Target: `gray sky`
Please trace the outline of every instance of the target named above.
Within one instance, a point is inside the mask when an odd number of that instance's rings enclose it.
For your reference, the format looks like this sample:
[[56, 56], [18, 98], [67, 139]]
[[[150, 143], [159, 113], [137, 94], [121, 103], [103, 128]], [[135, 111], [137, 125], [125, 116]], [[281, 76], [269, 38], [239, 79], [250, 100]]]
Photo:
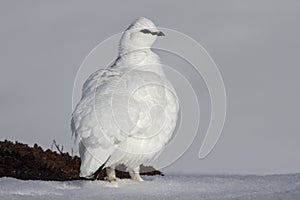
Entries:
[[[67, 149], [74, 148], [70, 135], [69, 123], [72, 106], [72, 90], [76, 73], [85, 56], [99, 43], [110, 36], [124, 30], [136, 17], [143, 16], [150, 18], [159, 26], [173, 29], [184, 33], [195, 39], [206, 48], [218, 66], [224, 80], [228, 99], [228, 107], [226, 123], [220, 140], [211, 154], [205, 160], [198, 160], [197, 156], [203, 137], [206, 122], [209, 116], [203, 118], [203, 126], [192, 146], [179, 160], [166, 170], [170, 172], [179, 171], [183, 173], [256, 173], [262, 174], [300, 172], [300, 133], [299, 123], [300, 81], [299, 77], [300, 28], [298, 24], [300, 16], [300, 3], [296, 1], [188, 1], [177, 3], [170, 1], [132, 1], [122, 2], [110, 1], [104, 4], [98, 1], [0, 1], [0, 139], [16, 140], [31, 144], [36, 142], [46, 148], [50, 148], [53, 138]], [[199, 81], [199, 91], [203, 91], [201, 107], [204, 114], [210, 112], [207, 108], [207, 96], [203, 82]], [[180, 61], [162, 53], [163, 61], [170, 58], [169, 65], [180, 65]]]

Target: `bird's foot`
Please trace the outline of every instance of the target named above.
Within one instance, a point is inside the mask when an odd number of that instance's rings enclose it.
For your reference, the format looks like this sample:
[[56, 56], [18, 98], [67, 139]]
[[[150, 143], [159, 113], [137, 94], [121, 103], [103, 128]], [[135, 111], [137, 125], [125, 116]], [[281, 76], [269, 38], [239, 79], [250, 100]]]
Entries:
[[110, 182], [114, 182], [118, 179], [114, 178], [108, 178], [108, 181]]
[[141, 177], [139, 173], [140, 172], [130, 172], [131, 179], [138, 182], [143, 182], [144, 181]]
[[110, 182], [116, 181], [116, 178], [115, 169], [110, 167], [107, 167], [106, 170], [107, 176], [107, 180]]

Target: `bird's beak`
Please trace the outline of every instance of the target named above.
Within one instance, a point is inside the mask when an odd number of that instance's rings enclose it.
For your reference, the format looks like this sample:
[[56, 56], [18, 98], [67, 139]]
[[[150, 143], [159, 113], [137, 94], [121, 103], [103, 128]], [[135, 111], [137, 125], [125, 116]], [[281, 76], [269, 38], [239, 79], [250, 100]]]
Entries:
[[157, 34], [157, 36], [165, 36], [165, 34], [161, 31], [160, 30]]

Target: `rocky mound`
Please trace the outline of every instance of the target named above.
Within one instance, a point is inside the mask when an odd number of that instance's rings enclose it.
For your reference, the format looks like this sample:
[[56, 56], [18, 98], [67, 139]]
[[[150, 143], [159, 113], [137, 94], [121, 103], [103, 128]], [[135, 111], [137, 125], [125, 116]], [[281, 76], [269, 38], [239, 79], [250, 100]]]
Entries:
[[[12, 177], [25, 180], [53, 180], [57, 181], [74, 180], [83, 180], [84, 178], [79, 177], [80, 159], [78, 156], [71, 156], [67, 153], [52, 151], [48, 149], [45, 151], [39, 146], [36, 143], [33, 147], [17, 142], [14, 143], [6, 140], [4, 141], [0, 141], [0, 177]], [[150, 166], [145, 166], [141, 165], [141, 175], [164, 175], [159, 171]], [[129, 174], [125, 170], [125, 166], [118, 166], [116, 169], [116, 174], [118, 178], [129, 178]], [[105, 169], [100, 169], [94, 179], [104, 180], [106, 175]]]

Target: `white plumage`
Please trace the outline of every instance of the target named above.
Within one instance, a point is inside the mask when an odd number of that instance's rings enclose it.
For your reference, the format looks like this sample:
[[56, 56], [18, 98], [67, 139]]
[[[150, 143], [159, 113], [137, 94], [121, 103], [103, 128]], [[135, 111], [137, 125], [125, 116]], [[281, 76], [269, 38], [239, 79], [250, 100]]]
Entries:
[[139, 18], [124, 32], [120, 41], [119, 50], [119, 56], [113, 65], [106, 69], [97, 71], [90, 76], [83, 85], [82, 93], [82, 97], [73, 112], [71, 126], [73, 134], [76, 136], [76, 140], [79, 144], [79, 150], [81, 161], [80, 176], [85, 177], [91, 177], [101, 167], [107, 167], [108, 180], [114, 180], [115, 176], [114, 167], [120, 164], [124, 164], [128, 169], [133, 180], [142, 181], [139, 175], [139, 166], [144, 163], [154, 160], [159, 154], [170, 139], [175, 128], [178, 115], [179, 106], [177, 96], [171, 84], [167, 79], [162, 68], [158, 55], [151, 51], [151, 47], [157, 37], [165, 35], [148, 19], [144, 18]]

